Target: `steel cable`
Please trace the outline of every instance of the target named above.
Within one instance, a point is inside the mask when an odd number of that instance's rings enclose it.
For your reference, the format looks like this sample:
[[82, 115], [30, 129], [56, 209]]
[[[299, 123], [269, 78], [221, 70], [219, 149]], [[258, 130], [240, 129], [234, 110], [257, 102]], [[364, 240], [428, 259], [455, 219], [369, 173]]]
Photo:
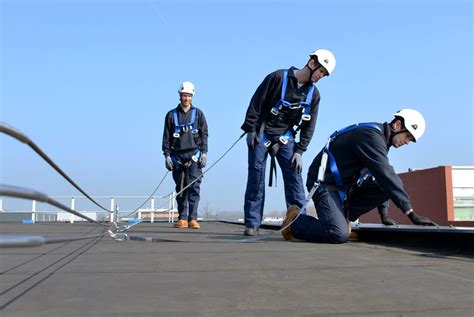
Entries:
[[86, 197], [97, 206], [103, 210], [111, 213], [115, 212], [104, 207], [97, 202], [91, 197], [78, 185], [74, 181], [45, 153], [29, 138], [25, 135], [12, 127], [0, 121], [0, 132], [4, 133], [29, 146], [64, 178], [73, 186]]
[[38, 201], [46, 203], [59, 208], [72, 214], [96, 224], [103, 226], [107, 226], [101, 223], [82, 214], [74, 210], [51, 198], [45, 194], [34, 190], [13, 186], [10, 185], [0, 184], [0, 196], [3, 196], [19, 198]]
[[[220, 157], [195, 179], [175, 194], [172, 192], [166, 195], [160, 197], [163, 198], [169, 197], [174, 195], [177, 196], [181, 194], [182, 193], [193, 184], [198, 180], [200, 179], [208, 172], [219, 162], [220, 162], [240, 140], [246, 133], [245, 131], [243, 134], [239, 136], [239, 137]], [[162, 204], [158, 209], [162, 209], [165, 204]], [[134, 213], [132, 212], [125, 216], [125, 217], [129, 216]], [[167, 212], [171, 209], [166, 209]]]
[[[4, 133], [29, 146], [52, 167], [72, 185], [88, 199], [97, 206], [103, 210], [113, 214], [114, 210], [110, 210], [104, 207], [96, 201], [89, 195], [67, 175], [47, 154], [28, 137], [24, 134], [12, 127], [0, 121], [0, 132]], [[168, 173], [167, 172], [159, 184], [155, 189], [151, 195], [138, 207], [132, 212], [130, 214], [134, 213], [149, 201], [160, 186], [166, 177]]]

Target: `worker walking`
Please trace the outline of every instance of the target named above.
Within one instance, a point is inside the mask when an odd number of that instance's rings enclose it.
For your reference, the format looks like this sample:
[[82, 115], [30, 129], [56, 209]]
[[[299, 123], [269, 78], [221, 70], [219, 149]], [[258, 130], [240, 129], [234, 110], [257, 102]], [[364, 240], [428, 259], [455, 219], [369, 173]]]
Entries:
[[390, 199], [415, 225], [436, 225], [433, 221], [417, 214], [413, 209], [408, 195], [404, 189], [400, 177], [396, 174], [387, 157], [388, 151], [391, 146], [398, 148], [411, 142], [418, 142], [425, 130], [425, 121], [423, 117], [418, 111], [410, 109], [404, 109], [395, 113], [393, 120], [389, 123], [364, 123], [353, 125], [335, 132], [331, 135], [326, 145], [313, 161], [308, 172], [308, 178], [306, 184], [309, 191], [316, 189], [312, 198], [316, 208], [318, 219], [302, 213], [295, 221], [299, 211], [298, 207], [289, 209], [282, 225], [282, 235], [287, 240], [294, 238], [313, 242], [342, 243], [348, 239], [349, 233], [348, 221], [354, 221], [377, 206], [386, 203]]
[[[273, 172], [276, 178], [276, 158], [281, 169], [283, 177], [286, 203], [287, 207], [291, 205], [302, 206], [305, 197], [303, 183], [301, 175], [302, 169], [302, 155], [306, 150], [314, 133], [320, 100], [320, 94], [315, 85], [320, 79], [331, 74], [335, 68], [336, 62], [334, 55], [329, 50], [319, 49], [310, 54], [308, 62], [302, 69], [292, 67], [275, 71], [266, 76], [255, 92], [250, 102], [242, 128], [247, 134], [248, 156], [248, 178], [246, 187], [244, 208], [245, 228], [244, 235], [253, 236], [257, 234], [261, 223], [264, 209], [265, 185], [265, 170], [268, 153], [271, 157], [269, 187], [273, 184]], [[299, 131], [299, 142], [294, 141]]]
[[[200, 225], [197, 220], [198, 214], [198, 206], [200, 198], [200, 186], [202, 178], [202, 170], [206, 165], [207, 161], [208, 143], [208, 126], [203, 112], [199, 109], [193, 106], [192, 99], [195, 92], [195, 86], [190, 82], [183, 82], [178, 91], [180, 98], [180, 102], [177, 107], [169, 111], [165, 118], [165, 126], [163, 134], [162, 150], [165, 157], [165, 165], [168, 170], [172, 171], [173, 177], [176, 184], [176, 191], [178, 194], [176, 198], [178, 209], [178, 222], [174, 224], [174, 228], [187, 228], [200, 229]], [[180, 191], [192, 183], [189, 187], [182, 192]]]

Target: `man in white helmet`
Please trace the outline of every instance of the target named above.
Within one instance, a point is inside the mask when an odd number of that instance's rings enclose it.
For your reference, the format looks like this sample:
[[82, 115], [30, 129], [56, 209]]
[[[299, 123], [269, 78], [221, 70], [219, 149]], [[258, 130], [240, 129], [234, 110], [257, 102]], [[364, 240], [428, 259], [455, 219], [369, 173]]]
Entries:
[[[265, 179], [265, 170], [268, 153], [271, 157], [270, 178], [269, 186], [272, 186], [274, 171], [276, 177], [276, 166], [275, 159], [278, 160], [283, 176], [286, 202], [287, 206], [293, 205], [302, 206], [305, 197], [302, 176], [302, 154], [306, 151], [315, 130], [320, 98], [319, 92], [315, 85], [320, 79], [331, 74], [335, 68], [336, 62], [334, 55], [329, 51], [320, 49], [311, 53], [308, 61], [302, 69], [291, 67], [287, 69], [281, 69], [267, 75], [255, 92], [250, 102], [242, 128], [247, 133], [248, 155], [248, 177], [245, 197], [244, 210], [245, 228], [244, 235], [253, 236], [257, 234], [261, 223], [264, 209]], [[299, 132], [299, 142], [295, 142], [295, 137]]]
[[[174, 228], [187, 228], [200, 229], [200, 225], [197, 220], [198, 215], [197, 211], [200, 198], [200, 189], [202, 169], [206, 166], [207, 161], [208, 143], [208, 126], [203, 112], [199, 109], [193, 106], [192, 99], [195, 92], [194, 85], [190, 82], [183, 82], [179, 88], [178, 92], [180, 97], [180, 102], [177, 107], [169, 111], [165, 118], [165, 126], [163, 134], [162, 150], [165, 157], [165, 165], [168, 170], [172, 171], [173, 177], [176, 184], [176, 192], [180, 194], [176, 197], [178, 208], [178, 222], [174, 224]], [[182, 189], [194, 181], [194, 183], [181, 193]]]
[[282, 226], [284, 228], [294, 221], [290, 226], [282, 231], [283, 237], [287, 240], [294, 238], [313, 242], [342, 243], [348, 239], [350, 231], [347, 222], [356, 220], [363, 214], [384, 203], [390, 199], [415, 225], [437, 225], [432, 221], [414, 212], [409, 197], [404, 188], [401, 180], [390, 164], [387, 156], [390, 146], [398, 148], [411, 142], [417, 142], [425, 131], [425, 121], [423, 117], [418, 111], [410, 109], [404, 109], [394, 113], [394, 119], [389, 123], [362, 123], [350, 126], [337, 131], [332, 134], [323, 150], [316, 156], [308, 171], [307, 187], [309, 191], [315, 186], [316, 191], [312, 198], [317, 211], [318, 219], [303, 213], [295, 220], [299, 212], [299, 208], [289, 208]]

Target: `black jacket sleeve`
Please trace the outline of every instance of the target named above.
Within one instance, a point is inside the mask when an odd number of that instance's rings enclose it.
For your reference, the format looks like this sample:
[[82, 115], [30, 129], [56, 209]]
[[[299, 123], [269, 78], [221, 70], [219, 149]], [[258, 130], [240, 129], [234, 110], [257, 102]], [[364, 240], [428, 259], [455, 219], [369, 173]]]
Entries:
[[241, 127], [241, 129], [248, 133], [249, 132], [256, 132], [256, 128], [260, 123], [264, 121], [265, 117], [270, 110], [270, 108], [264, 106], [269, 104], [267, 101], [274, 98], [275, 93], [281, 93], [281, 89], [275, 89], [280, 85], [281, 87], [282, 77], [280, 74], [278, 77], [278, 70], [266, 76], [265, 78], [256, 90], [251, 100], [248, 108], [246, 114], [245, 120]]
[[171, 147], [171, 143], [173, 136], [173, 131], [174, 127], [172, 117], [172, 113], [170, 110], [165, 117], [164, 127], [163, 131], [162, 148], [163, 154], [165, 157], [170, 155]]
[[379, 130], [369, 128], [365, 129], [362, 128], [355, 131], [362, 134], [357, 137], [362, 142], [353, 142], [353, 149], [355, 154], [369, 170], [383, 189], [398, 208], [405, 212], [412, 208], [409, 197], [403, 187], [403, 183], [390, 164], [387, 156], [388, 150], [385, 138]]

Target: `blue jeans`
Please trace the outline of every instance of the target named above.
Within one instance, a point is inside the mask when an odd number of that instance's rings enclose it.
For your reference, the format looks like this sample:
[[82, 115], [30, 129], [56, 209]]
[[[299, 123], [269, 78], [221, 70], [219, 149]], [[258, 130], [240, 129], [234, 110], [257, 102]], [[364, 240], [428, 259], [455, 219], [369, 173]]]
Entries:
[[[268, 154], [267, 147], [261, 142], [256, 145], [254, 149], [249, 149], [248, 156], [248, 177], [245, 195], [244, 211], [245, 223], [245, 227], [259, 227], [263, 217], [265, 194], [265, 171]], [[283, 177], [286, 203], [287, 207], [291, 205], [296, 205], [300, 207], [303, 205], [305, 197], [302, 176], [296, 172], [295, 167], [290, 163], [293, 156], [295, 143], [294, 138], [290, 138], [287, 144], [281, 146], [276, 154], [276, 158], [280, 167]]]
[[[177, 193], [201, 175], [202, 171], [197, 162], [192, 161], [189, 153], [185, 153], [181, 154], [173, 154], [176, 159], [181, 162], [174, 166], [172, 174], [176, 185], [176, 191]], [[203, 178], [200, 178], [178, 196], [176, 198], [178, 209], [178, 220], [197, 220], [198, 214], [197, 210], [200, 199], [200, 185]]]

